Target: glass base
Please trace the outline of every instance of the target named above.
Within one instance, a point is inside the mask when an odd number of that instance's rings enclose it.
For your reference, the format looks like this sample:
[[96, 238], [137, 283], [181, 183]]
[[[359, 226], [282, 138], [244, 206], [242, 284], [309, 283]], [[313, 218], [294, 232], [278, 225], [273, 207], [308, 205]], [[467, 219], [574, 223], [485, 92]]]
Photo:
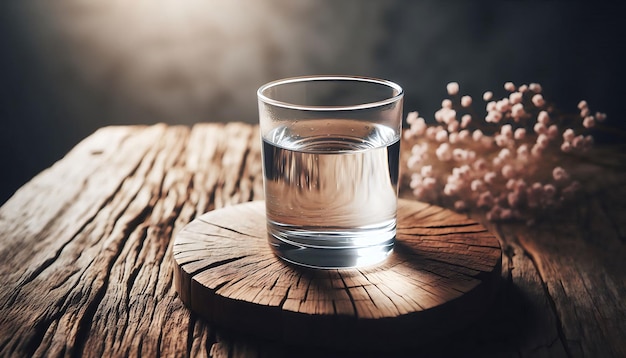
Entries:
[[[311, 268], [330, 269], [355, 268], [378, 264], [385, 260], [393, 250], [395, 239], [395, 219], [392, 224], [382, 230], [359, 232], [332, 231], [328, 232], [308, 231], [300, 229], [296, 232], [287, 232], [283, 229], [277, 230], [268, 223], [268, 241], [275, 254], [286, 261], [295, 264]], [[358, 241], [366, 244], [357, 245]]]

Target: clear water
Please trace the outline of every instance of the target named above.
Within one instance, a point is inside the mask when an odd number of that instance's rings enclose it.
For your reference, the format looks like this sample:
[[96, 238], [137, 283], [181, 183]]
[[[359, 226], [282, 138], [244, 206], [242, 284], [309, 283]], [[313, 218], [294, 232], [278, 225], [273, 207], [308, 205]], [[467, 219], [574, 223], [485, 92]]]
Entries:
[[370, 265], [384, 260], [392, 250], [396, 231], [396, 221], [399, 151], [400, 147], [399, 137], [388, 127], [351, 120], [315, 120], [296, 123], [289, 127], [279, 127], [263, 138], [263, 150], [266, 202], [266, 211], [270, 244], [278, 255], [288, 261], [306, 266], [322, 268], [338, 268]]

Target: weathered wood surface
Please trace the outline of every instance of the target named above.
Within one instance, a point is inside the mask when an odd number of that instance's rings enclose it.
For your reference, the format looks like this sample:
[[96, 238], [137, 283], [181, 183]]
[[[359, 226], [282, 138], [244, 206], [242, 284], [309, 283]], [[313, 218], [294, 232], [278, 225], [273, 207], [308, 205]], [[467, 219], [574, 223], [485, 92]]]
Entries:
[[[176, 293], [173, 283], [172, 243], [176, 233], [196, 217], [212, 209], [263, 198], [259, 141], [257, 128], [241, 124], [202, 124], [192, 128], [157, 126], [108, 127], [98, 131], [74, 148], [66, 157], [28, 182], [0, 210], [0, 356], [211, 356], [218, 357], [347, 355], [351, 352], [335, 352], [291, 346], [219, 330], [186, 308]], [[602, 165], [592, 162], [584, 164], [590, 174], [585, 199], [559, 218], [548, 218], [534, 227], [512, 224], [487, 224], [477, 217], [500, 240], [503, 249], [502, 274], [505, 283], [489, 312], [474, 325], [407, 353], [441, 356], [523, 356], [626, 357], [626, 162], [620, 150], [613, 150], [599, 158]], [[390, 353], [373, 355], [391, 355], [395, 342], [388, 342]]]
[[324, 270], [307, 269], [288, 264], [276, 257], [267, 243], [265, 201], [256, 201], [227, 207], [201, 215], [180, 231], [174, 241], [175, 285], [181, 299], [193, 311], [218, 326], [284, 343], [340, 348], [365, 347], [383, 349], [392, 340], [396, 347], [416, 347], [465, 326], [482, 315], [492, 303], [500, 280], [502, 252], [497, 238], [477, 222], [447, 209], [402, 198], [398, 206], [398, 230], [395, 250], [384, 263], [358, 269]]

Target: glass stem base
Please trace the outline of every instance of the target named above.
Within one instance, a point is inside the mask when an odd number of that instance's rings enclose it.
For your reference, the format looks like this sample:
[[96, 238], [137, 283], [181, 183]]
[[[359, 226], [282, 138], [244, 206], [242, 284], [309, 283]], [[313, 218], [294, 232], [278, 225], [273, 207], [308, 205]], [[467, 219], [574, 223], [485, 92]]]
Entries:
[[[390, 255], [393, 250], [395, 239], [395, 219], [392, 226], [381, 229], [355, 233], [342, 231], [329, 231], [323, 232], [298, 229], [297, 231], [286, 231], [284, 227], [278, 229], [268, 222], [268, 242], [277, 256], [291, 263], [312, 268], [331, 269], [354, 268], [374, 265], [382, 262]], [[366, 243], [359, 245], [359, 241]], [[344, 243], [338, 246], [337, 242]], [[324, 246], [324, 242], [329, 243]]]

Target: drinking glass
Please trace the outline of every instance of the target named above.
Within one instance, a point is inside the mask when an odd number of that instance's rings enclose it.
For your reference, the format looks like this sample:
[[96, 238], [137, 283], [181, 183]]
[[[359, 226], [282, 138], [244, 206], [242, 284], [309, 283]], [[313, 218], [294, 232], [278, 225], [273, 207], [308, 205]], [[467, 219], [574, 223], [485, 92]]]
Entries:
[[350, 76], [307, 76], [277, 80], [261, 86], [257, 91], [262, 150], [268, 241], [276, 255], [289, 262], [313, 268], [345, 268], [366, 266], [381, 262], [392, 252], [395, 240], [401, 127], [402, 123], [403, 91], [400, 86], [387, 80]]

